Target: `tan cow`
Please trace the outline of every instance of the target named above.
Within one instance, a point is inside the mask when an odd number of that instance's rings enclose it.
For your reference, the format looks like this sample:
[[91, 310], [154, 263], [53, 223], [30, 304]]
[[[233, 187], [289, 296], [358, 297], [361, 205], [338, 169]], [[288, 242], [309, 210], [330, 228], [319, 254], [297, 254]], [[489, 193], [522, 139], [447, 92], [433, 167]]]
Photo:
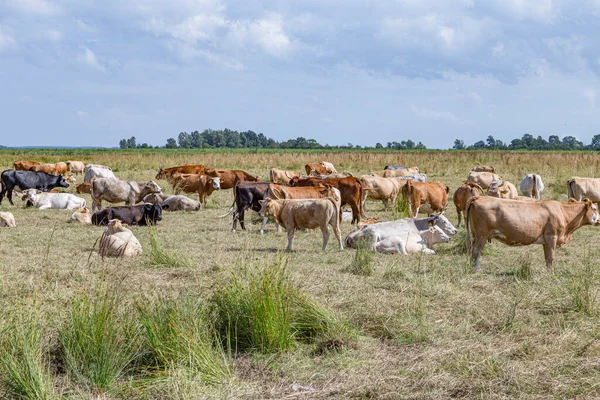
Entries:
[[333, 164], [331, 162], [323, 161], [322, 160], [321, 164], [325, 169], [326, 172], [324, 173], [329, 174], [337, 174], [338, 172], [335, 168]]
[[85, 182], [76, 185], [76, 192], [80, 194], [84, 193], [91, 194], [91, 183], [87, 182]]
[[567, 185], [569, 198], [573, 198], [576, 200], [580, 201], [584, 198], [589, 198], [592, 202], [600, 204], [600, 178], [587, 178], [573, 177], [568, 180]]
[[98, 252], [102, 258], [107, 257], [114, 257], [133, 256], [142, 254], [142, 246], [132, 232], [124, 226], [120, 220], [116, 219], [111, 219], [108, 223], [107, 228], [101, 237]]
[[80, 208], [72, 214], [70, 218], [69, 223], [73, 222], [77, 222], [86, 225], [92, 225], [92, 221], [91, 218], [92, 214], [90, 213], [89, 209], [85, 208]]
[[500, 181], [493, 181], [488, 188], [487, 193], [488, 196], [507, 199], [515, 199], [519, 196], [515, 185], [507, 181], [498, 180]]
[[276, 168], [272, 168], [270, 172], [270, 181], [275, 184], [284, 185], [289, 185], [292, 178], [296, 177], [300, 177], [302, 175], [299, 173], [294, 171], [282, 170]]
[[467, 179], [465, 183], [469, 183], [469, 182], [478, 184], [482, 189], [487, 189], [493, 181], [503, 180], [497, 174], [489, 172], [480, 172], [470, 171], [468, 174]]
[[402, 189], [402, 194], [404, 201], [409, 205], [409, 217], [416, 218], [420, 208], [424, 203], [428, 203], [433, 211], [438, 212], [445, 210], [447, 206], [449, 189], [449, 186], [444, 187], [440, 182], [416, 182], [409, 180]]
[[582, 226], [598, 224], [599, 218], [597, 206], [588, 199], [578, 202], [573, 200], [569, 202], [560, 202], [552, 200], [542, 201], [523, 201], [495, 198], [488, 196], [479, 196], [469, 199], [466, 212], [467, 240], [472, 236], [472, 247], [471, 260], [476, 270], [480, 268], [480, 255], [487, 241], [495, 239], [512, 246], [517, 246], [535, 244], [543, 244], [546, 266], [553, 269], [554, 253], [556, 248], [561, 246], [570, 240], [574, 231]]
[[362, 204], [362, 216], [366, 218], [365, 212], [366, 210], [366, 201], [367, 197], [376, 200], [381, 200], [384, 205], [384, 212], [388, 207], [388, 201], [391, 201], [392, 207], [396, 204], [396, 200], [400, 192], [401, 188], [405, 185], [407, 181], [402, 182], [394, 178], [387, 178], [376, 176], [363, 175], [360, 179], [363, 187], [363, 195], [361, 200]]
[[34, 165], [29, 168], [29, 171], [39, 172], [43, 172], [49, 174], [54, 175], [56, 165], [51, 163], [46, 163], [44, 164]]
[[185, 164], [185, 165], [159, 169], [155, 179], [165, 179], [170, 178], [173, 174], [177, 173], [186, 174], [198, 174], [202, 175], [205, 174], [205, 170], [207, 167], [203, 165], [191, 164]]
[[323, 199], [276, 200], [270, 198], [260, 201], [261, 207], [259, 214], [263, 217], [273, 217], [286, 229], [288, 237], [288, 242], [287, 251], [292, 251], [294, 235], [297, 228], [301, 228], [314, 229], [320, 226], [323, 236], [323, 243], [322, 250], [325, 252], [330, 233], [328, 228], [328, 224], [332, 226], [335, 234], [338, 240], [340, 250], [343, 249], [341, 234], [339, 226], [340, 204], [340, 198], [327, 197]]
[[85, 169], [85, 163], [81, 161], [68, 161], [66, 162], [67, 166], [67, 170], [71, 173], [76, 174], [80, 174], [84, 173]]
[[19, 160], [20, 161], [15, 161], [13, 164], [14, 169], [17, 170], [29, 171], [32, 166], [36, 165], [40, 165], [40, 162]]
[[409, 167], [411, 168], [395, 169], [388, 169], [381, 171], [377, 171], [372, 173], [373, 176], [377, 176], [384, 177], [388, 178], [397, 177], [409, 176], [419, 174], [419, 167]]
[[8, 212], [0, 212], [0, 227], [16, 227], [16, 224], [15, 219], [12, 213]]
[[189, 193], [198, 193], [200, 203], [205, 204], [208, 198], [215, 190], [221, 190], [220, 182], [220, 178], [211, 177], [206, 175], [190, 174], [186, 174], [174, 173], [168, 180], [173, 186], [174, 193], [178, 194], [182, 192]]
[[478, 172], [487, 172], [496, 173], [495, 167], [486, 165], [481, 165], [473, 167], [471, 171]]
[[462, 219], [462, 214], [466, 209], [467, 202], [469, 198], [477, 196], [484, 195], [484, 191], [478, 184], [474, 183], [467, 183], [460, 186], [454, 193], [453, 198], [453, 202], [456, 208], [457, 213], [458, 217], [458, 222], [457, 227], [459, 227]]
[[337, 189], [328, 184], [319, 186], [295, 187], [273, 184], [269, 184], [269, 186], [265, 193], [265, 196], [276, 200], [287, 199], [309, 199], [331, 197], [340, 197], [339, 192]]
[[68, 171], [68, 168], [67, 163], [63, 162], [57, 162], [55, 165], [54, 173], [53, 174], [57, 176], [60, 174], [61, 174], [65, 175]]

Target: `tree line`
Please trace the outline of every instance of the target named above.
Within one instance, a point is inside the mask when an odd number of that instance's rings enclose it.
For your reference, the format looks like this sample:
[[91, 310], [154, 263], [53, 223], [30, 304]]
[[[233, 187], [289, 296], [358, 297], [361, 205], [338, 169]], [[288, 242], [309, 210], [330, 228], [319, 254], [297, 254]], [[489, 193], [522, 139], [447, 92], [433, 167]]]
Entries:
[[519, 139], [514, 139], [508, 144], [496, 139], [490, 134], [485, 141], [481, 140], [465, 147], [464, 140], [456, 139], [452, 148], [459, 150], [478, 150], [482, 149], [495, 150], [547, 150], [551, 151], [562, 150], [600, 150], [600, 134], [596, 135], [592, 138], [591, 143], [586, 145], [572, 136], [566, 136], [562, 138], [556, 135], [550, 135], [547, 140], [540, 136], [535, 137], [530, 134], [525, 134]]

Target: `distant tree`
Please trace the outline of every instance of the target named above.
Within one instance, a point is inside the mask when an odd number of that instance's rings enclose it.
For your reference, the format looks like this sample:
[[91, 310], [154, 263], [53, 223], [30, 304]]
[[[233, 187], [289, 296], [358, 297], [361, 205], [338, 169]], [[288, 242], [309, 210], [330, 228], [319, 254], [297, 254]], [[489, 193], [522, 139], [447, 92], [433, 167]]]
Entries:
[[146, 149], [150, 147], [147, 143], [143, 143], [140, 145], [138, 145], [138, 148], [141, 148]]
[[551, 149], [555, 150], [560, 149], [561, 145], [561, 141], [559, 136], [555, 135], [550, 135], [548, 141], [548, 148]]
[[483, 149], [487, 146], [486, 145], [484, 141], [479, 141], [473, 144], [473, 146], [474, 148], [479, 149]]
[[383, 147], [381, 143], [377, 142], [375, 146], [376, 149], [382, 149]]
[[192, 143], [191, 136], [186, 132], [180, 132], [179, 136], [178, 137], [178, 144], [180, 148], [190, 148], [192, 147]]
[[167, 141], [166, 146], [164, 147], [169, 148], [177, 148], [177, 143], [175, 139], [173, 138], [168, 138]]
[[563, 149], [570, 150], [577, 150], [583, 148], [583, 143], [577, 140], [575, 137], [571, 136], [567, 136], [562, 139], [562, 145]]
[[593, 136], [590, 146], [590, 148], [594, 150], [600, 150], [600, 134]]
[[137, 147], [136, 143], [136, 139], [133, 135], [130, 139], [127, 139], [127, 147], [131, 149], [133, 149]]
[[426, 146], [420, 142], [418, 142], [418, 143], [415, 147], [415, 149], [426, 149]]
[[465, 149], [464, 141], [459, 139], [455, 139], [453, 147], [453, 149], [460, 150], [461, 150]]
[[121, 139], [119, 143], [119, 147], [122, 149], [124, 149], [128, 148], [128, 144], [126, 139]]

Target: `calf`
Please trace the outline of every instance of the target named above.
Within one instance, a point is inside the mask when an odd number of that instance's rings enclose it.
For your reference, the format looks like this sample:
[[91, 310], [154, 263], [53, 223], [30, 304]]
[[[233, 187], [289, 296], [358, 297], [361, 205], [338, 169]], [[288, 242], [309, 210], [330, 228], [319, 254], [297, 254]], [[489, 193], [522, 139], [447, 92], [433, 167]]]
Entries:
[[156, 204], [162, 204], [163, 201], [167, 199], [167, 198], [171, 196], [163, 193], [154, 193], [147, 195], [141, 200], [145, 203]]
[[458, 222], [457, 227], [460, 227], [462, 216], [466, 209], [467, 202], [469, 198], [481, 195], [484, 195], [484, 191], [478, 184], [474, 183], [467, 183], [460, 186], [454, 193], [453, 198], [453, 202], [456, 208], [457, 213], [458, 217]]
[[423, 203], [428, 203], [433, 211], [444, 211], [447, 205], [449, 188], [448, 186], [444, 187], [440, 182], [416, 182], [409, 180], [402, 189], [402, 194], [403, 198], [409, 207], [409, 216], [413, 218], [417, 216], [419, 209]]
[[12, 213], [8, 212], [0, 212], [0, 227], [16, 227], [16, 224], [15, 219]]
[[92, 211], [102, 208], [102, 201], [105, 200], [111, 203], [117, 203], [124, 202], [128, 205], [133, 205], [142, 201], [143, 197], [151, 193], [162, 192], [161, 188], [153, 181], [145, 182], [139, 182], [131, 180], [124, 181], [118, 179], [94, 178], [91, 183]]
[[190, 174], [185, 174], [175, 173], [167, 180], [172, 184], [174, 192], [178, 194], [182, 191], [186, 193], [198, 193], [200, 203], [206, 203], [209, 196], [216, 190], [221, 190], [221, 180], [217, 177], [211, 177], [206, 175]]
[[338, 241], [340, 249], [343, 249], [339, 224], [339, 212], [340, 214], [339, 199], [328, 197], [324, 199], [279, 200], [275, 200], [268, 198], [260, 202], [261, 206], [260, 215], [264, 217], [273, 217], [287, 230], [288, 240], [287, 252], [292, 250], [294, 236], [296, 228], [303, 228], [314, 229], [320, 226], [323, 236], [323, 243], [322, 250], [325, 251], [330, 233], [329, 234], [328, 223], [332, 226]]
[[319, 163], [310, 163], [305, 165], [305, 170], [307, 175], [310, 176], [321, 175], [326, 174], [328, 173], [326, 168], [323, 164]]
[[29, 189], [25, 191], [27, 206], [33, 205], [32, 206], [39, 209], [76, 209], [85, 207], [86, 203], [85, 199], [79, 197], [68, 193], [37, 193], [36, 189]]
[[100, 238], [99, 250], [98, 252], [101, 257], [114, 257], [133, 256], [142, 254], [142, 249], [141, 245], [130, 229], [125, 228], [120, 220], [114, 219], [109, 221], [107, 228]]
[[76, 193], [81, 194], [85, 193], [90, 194], [91, 194], [91, 184], [88, 182], [83, 182], [85, 183], [77, 184], [76, 187]]
[[544, 185], [541, 176], [534, 174], [527, 174], [520, 183], [520, 189], [524, 196], [533, 198], [539, 200], [541, 197], [541, 193], [544, 189]]
[[239, 181], [250, 182], [257, 182], [261, 180], [259, 176], [254, 176], [247, 172], [242, 170], [219, 170], [210, 168], [206, 168], [206, 174], [209, 176], [221, 179], [220, 180], [220, 189], [224, 190], [234, 188], [236, 183]]
[[155, 225], [157, 221], [162, 220], [162, 213], [163, 207], [159, 204], [139, 204], [141, 205], [129, 206], [122, 206], [108, 207], [103, 210], [95, 212], [92, 216], [92, 225], [106, 225], [110, 219], [118, 219], [124, 223], [134, 226], [135, 225], [143, 226], [148, 225]]
[[435, 251], [431, 249], [432, 246], [439, 243], [446, 243], [451, 239], [441, 228], [434, 226], [426, 230], [416, 232], [411, 232], [406, 236], [393, 236], [376, 243], [376, 251], [379, 252], [389, 254], [414, 254], [418, 253], [429, 254], [435, 254]]
[[0, 180], [2, 181], [2, 189], [0, 192], [0, 205], [2, 201], [5, 193], [9, 201], [13, 206], [12, 195], [15, 186], [22, 190], [33, 189], [37, 189], [43, 192], [48, 192], [56, 187], [70, 187], [63, 175], [54, 176], [43, 172], [4, 170], [0, 176]]
[[84, 208], [80, 208], [72, 214], [68, 222], [70, 222], [68, 223], [77, 222], [86, 225], [91, 225], [92, 223], [92, 215], [89, 210], [90, 209]]

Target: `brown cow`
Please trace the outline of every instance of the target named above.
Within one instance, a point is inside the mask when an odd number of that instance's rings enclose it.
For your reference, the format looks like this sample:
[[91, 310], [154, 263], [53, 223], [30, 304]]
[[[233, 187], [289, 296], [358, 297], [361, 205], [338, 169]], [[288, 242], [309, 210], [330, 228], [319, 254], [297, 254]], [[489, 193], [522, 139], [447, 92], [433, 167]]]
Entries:
[[327, 168], [321, 163], [309, 163], [305, 165], [305, 170], [307, 175], [310, 176], [327, 174]]
[[91, 183], [87, 182], [85, 182], [76, 185], [76, 192], [80, 194], [84, 193], [91, 194]]
[[173, 174], [177, 173], [186, 174], [201, 174], [199, 175], [205, 174], [205, 170], [207, 167], [202, 165], [186, 164], [185, 165], [159, 169], [155, 179], [166, 179], [170, 178]]
[[312, 177], [307, 179], [294, 178], [290, 181], [291, 186], [316, 186], [328, 184], [336, 188], [340, 191], [341, 203], [342, 207], [347, 204], [351, 207], [353, 212], [352, 223], [356, 222], [360, 222], [360, 218], [362, 213], [361, 201], [363, 196], [363, 188], [359, 179], [354, 177], [320, 179]]
[[257, 182], [261, 181], [260, 177], [252, 175], [245, 171], [241, 170], [219, 170], [207, 167], [205, 171], [206, 175], [217, 178], [220, 178], [220, 186], [221, 190], [233, 188], [238, 181], [251, 182]]
[[19, 160], [20, 161], [15, 161], [13, 164], [14, 169], [17, 170], [29, 171], [32, 166], [36, 165], [40, 165], [40, 162]]
[[207, 200], [214, 190], [220, 190], [220, 179], [218, 178], [210, 177], [206, 175], [192, 174], [185, 174], [175, 173], [169, 178], [169, 182], [173, 185], [174, 194], [178, 194], [182, 191], [186, 193], [198, 193], [200, 203], [204, 204]]
[[484, 191], [478, 184], [474, 183], [467, 183], [460, 186], [454, 193], [453, 198], [453, 202], [456, 208], [457, 213], [458, 217], [458, 222], [457, 227], [459, 227], [461, 222], [462, 217], [462, 213], [466, 211], [467, 202], [469, 198], [477, 196], [484, 195]]
[[68, 170], [67, 163], [63, 162], [57, 162], [55, 165], [54, 173], [53, 174], [57, 176], [60, 174], [66, 174]]
[[272, 168], [270, 172], [270, 181], [275, 184], [285, 185], [289, 185], [290, 180], [295, 177], [300, 177], [300, 173], [293, 171], [284, 170], [280, 170], [276, 168]]
[[508, 245], [515, 246], [535, 244], [543, 244], [546, 266], [553, 269], [554, 253], [556, 248], [561, 246], [570, 240], [575, 230], [586, 225], [597, 225], [599, 221], [598, 207], [586, 198], [581, 202], [577, 202], [573, 199], [569, 202], [560, 202], [552, 200], [542, 201], [524, 201], [495, 198], [487, 196], [479, 196], [469, 199], [466, 212], [467, 242], [469, 242], [469, 233], [472, 237], [471, 261], [477, 271], [480, 266], [480, 254], [488, 240], [497, 239]]
[[433, 211], [437, 212], [445, 210], [447, 205], [449, 188], [448, 186], [444, 187], [440, 182], [416, 182], [409, 180], [402, 189], [402, 197], [409, 206], [409, 217], [416, 218], [420, 207], [425, 203], [428, 203]]
[[34, 165], [30, 167], [29, 171], [40, 172], [44, 172], [48, 174], [55, 175], [56, 164], [47, 163], [45, 164]]

